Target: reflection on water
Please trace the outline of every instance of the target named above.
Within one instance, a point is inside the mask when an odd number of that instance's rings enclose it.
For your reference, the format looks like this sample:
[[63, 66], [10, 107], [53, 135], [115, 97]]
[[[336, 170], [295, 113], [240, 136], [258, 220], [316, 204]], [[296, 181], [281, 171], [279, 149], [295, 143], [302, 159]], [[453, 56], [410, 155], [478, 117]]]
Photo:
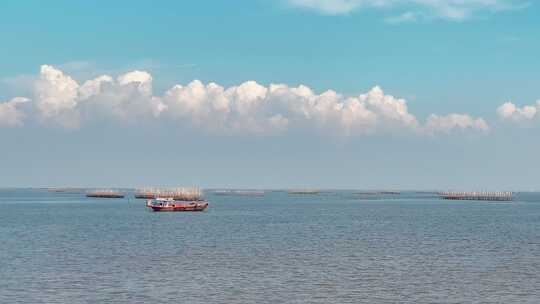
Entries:
[[265, 196], [208, 196], [210, 208], [202, 213], [154, 213], [147, 211], [141, 200], [109, 200], [89, 199], [78, 193], [53, 193], [35, 190], [1, 190], [0, 198], [0, 303], [222, 303], [537, 303], [540, 293], [540, 198], [537, 194], [519, 194], [515, 203], [441, 201], [428, 194], [411, 192], [364, 199], [352, 192], [322, 192], [318, 195], [289, 195], [285, 192], [265, 192]]

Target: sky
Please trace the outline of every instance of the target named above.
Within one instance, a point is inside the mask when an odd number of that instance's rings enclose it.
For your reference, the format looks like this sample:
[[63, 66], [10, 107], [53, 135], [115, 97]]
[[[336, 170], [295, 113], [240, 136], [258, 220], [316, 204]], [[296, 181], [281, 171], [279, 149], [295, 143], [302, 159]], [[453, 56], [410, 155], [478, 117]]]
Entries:
[[84, 187], [199, 186], [203, 187], [464, 190], [540, 190], [539, 156], [540, 106], [540, 4], [525, 0], [344, 0], [160, 1], [158, 5], [149, 1], [20, 1], [3, 1], [0, 8], [0, 187]]

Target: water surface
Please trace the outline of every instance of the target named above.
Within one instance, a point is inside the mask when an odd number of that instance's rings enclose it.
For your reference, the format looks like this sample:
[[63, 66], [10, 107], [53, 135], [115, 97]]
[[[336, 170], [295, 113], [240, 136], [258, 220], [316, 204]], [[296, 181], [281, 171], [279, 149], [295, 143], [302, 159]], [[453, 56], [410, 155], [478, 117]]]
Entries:
[[514, 203], [442, 201], [429, 194], [412, 192], [378, 197], [367, 197], [351, 192], [332, 192], [315, 195], [289, 195], [285, 192], [267, 192], [264, 197], [228, 196], [207, 195], [211, 206], [204, 213], [152, 213], [145, 209], [143, 201], [131, 199], [104, 200], [87, 198], [81, 193], [51, 193], [44, 190], [0, 189], [0, 303], [357, 303], [538, 303], [540, 296], [540, 195], [534, 193], [520, 194]]

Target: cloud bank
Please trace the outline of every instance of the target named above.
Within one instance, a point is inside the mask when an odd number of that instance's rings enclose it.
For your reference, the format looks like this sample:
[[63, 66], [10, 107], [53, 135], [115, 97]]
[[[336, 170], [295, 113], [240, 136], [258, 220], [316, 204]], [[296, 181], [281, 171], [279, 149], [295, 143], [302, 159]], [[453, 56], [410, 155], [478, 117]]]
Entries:
[[527, 105], [520, 108], [515, 105], [515, 104], [511, 102], [507, 102], [503, 104], [497, 108], [497, 113], [499, 117], [503, 120], [510, 121], [518, 123], [526, 122], [535, 119], [540, 111], [540, 100], [538, 100], [535, 105]]
[[449, 133], [455, 130], [466, 130], [471, 129], [485, 132], [489, 131], [489, 127], [485, 120], [481, 118], [474, 118], [468, 115], [464, 114], [451, 114], [444, 116], [439, 116], [435, 114], [431, 114], [427, 120], [425, 129], [428, 133], [432, 134], [438, 132]]
[[26, 115], [21, 108], [22, 104], [29, 102], [29, 98], [20, 97], [16, 97], [6, 102], [0, 102], [0, 127], [15, 127], [23, 125], [23, 121]]
[[388, 21], [394, 23], [414, 21], [421, 16], [431, 16], [453, 20], [463, 20], [478, 12], [494, 12], [519, 8], [524, 6], [525, 1], [519, 0], [414, 0], [286, 0], [292, 6], [313, 10], [324, 14], [335, 15], [350, 13], [357, 10], [366, 9], [387, 9], [394, 8], [403, 12], [398, 16], [389, 18]]
[[214, 83], [205, 84], [197, 79], [186, 85], [175, 85], [160, 96], [154, 96], [152, 87], [153, 77], [146, 71], [134, 71], [115, 77], [104, 75], [79, 83], [59, 69], [49, 65], [43, 65], [33, 87], [33, 98], [27, 114], [19, 106], [30, 101], [25, 98], [18, 98], [0, 104], [0, 124], [7, 126], [21, 126], [25, 117], [33, 114], [40, 123], [57, 125], [68, 128], [78, 128], [89, 122], [107, 119], [120, 122], [134, 122], [149, 121], [158, 123], [162, 121], [172, 122], [180, 127], [190, 128], [216, 134], [279, 134], [291, 129], [299, 129], [340, 136], [354, 136], [379, 133], [408, 133], [422, 135], [431, 135], [456, 131], [488, 132], [489, 127], [482, 118], [474, 118], [467, 114], [431, 115], [424, 124], [409, 112], [406, 100], [389, 95], [377, 86], [358, 96], [345, 96], [332, 90], [319, 93], [304, 85], [293, 87], [283, 84], [261, 85], [254, 81], [247, 81], [237, 86], [224, 87]]

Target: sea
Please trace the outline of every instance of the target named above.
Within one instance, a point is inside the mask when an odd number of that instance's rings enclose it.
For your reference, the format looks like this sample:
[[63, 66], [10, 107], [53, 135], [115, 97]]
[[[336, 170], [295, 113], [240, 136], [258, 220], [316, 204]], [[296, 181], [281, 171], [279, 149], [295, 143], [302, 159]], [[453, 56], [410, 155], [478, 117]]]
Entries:
[[323, 191], [317, 194], [292, 194], [285, 191], [266, 191], [262, 196], [204, 193], [210, 205], [205, 212], [152, 212], [145, 207], [144, 200], [135, 200], [131, 194], [124, 199], [106, 199], [86, 198], [84, 191], [50, 192], [45, 189], [0, 189], [0, 303], [540, 303], [540, 193], [517, 193], [513, 202], [448, 201], [439, 199], [434, 193], [415, 191], [387, 194], [352, 191]]

